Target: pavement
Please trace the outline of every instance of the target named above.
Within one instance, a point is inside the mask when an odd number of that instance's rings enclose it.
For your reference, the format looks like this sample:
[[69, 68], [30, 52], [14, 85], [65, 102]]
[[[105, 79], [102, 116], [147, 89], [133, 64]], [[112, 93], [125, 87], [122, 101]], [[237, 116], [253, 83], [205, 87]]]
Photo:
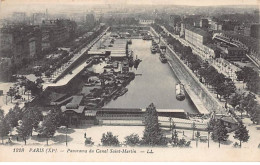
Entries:
[[68, 62], [64, 64], [53, 73], [53, 75], [51, 75], [51, 78], [46, 78], [48, 77], [43, 76], [43, 81], [44, 79], [45, 83], [43, 83], [43, 89], [45, 89], [49, 86], [61, 86], [65, 85], [82, 70], [87, 64], [85, 63], [81, 64], [75, 68], [73, 69], [71, 74], [68, 73], [63, 77], [55, 83], [52, 82], [61, 76], [60, 75], [76, 61], [99, 40], [101, 39], [103, 35], [107, 32], [108, 28], [103, 32], [103, 33], [99, 35], [96, 39], [83, 48], [70, 59], [69, 62]]
[[[227, 68], [222, 67], [218, 66], [216, 61], [214, 59], [210, 58], [210, 56], [197, 48], [185, 40], [186, 39], [181, 38], [178, 36], [169, 32], [164, 26], [161, 26], [166, 32], [171, 34], [174, 38], [180, 41], [183, 45], [190, 46], [192, 49], [193, 53], [197, 55], [203, 59], [204, 60], [208, 61], [218, 72], [223, 74], [228, 77], [230, 77], [230, 75]], [[247, 92], [249, 91], [242, 87], [241, 89], [241, 82], [239, 81], [234, 80], [234, 78], [232, 78], [237, 88], [243, 92]], [[257, 93], [256, 95], [256, 99], [260, 105], [260, 97]]]
[[3, 90], [3, 94], [4, 95], [0, 96], [0, 109], [4, 110], [4, 113], [7, 114], [11, 108], [12, 108], [18, 103], [20, 108], [22, 108], [23, 107], [25, 102], [28, 102], [28, 98], [30, 102], [32, 98], [30, 92], [28, 93], [29, 92], [24, 93], [24, 87], [19, 87], [18, 92], [22, 97], [21, 99], [14, 99], [14, 96], [12, 99], [12, 104], [11, 101], [11, 97], [6, 94], [8, 91], [10, 87], [15, 87], [16, 85], [16, 83], [0, 83], [0, 90]]

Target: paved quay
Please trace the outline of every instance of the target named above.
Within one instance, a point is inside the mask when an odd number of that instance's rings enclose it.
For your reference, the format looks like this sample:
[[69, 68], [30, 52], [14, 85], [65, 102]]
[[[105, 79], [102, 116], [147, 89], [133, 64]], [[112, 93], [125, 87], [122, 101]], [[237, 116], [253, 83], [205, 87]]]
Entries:
[[[186, 92], [187, 92], [191, 99], [194, 104], [198, 110], [201, 114], [209, 114], [209, 112], [206, 107], [205, 107], [200, 99], [192, 90], [189, 84], [186, 79], [183, 75], [182, 71], [179, 68], [176, 63], [169, 54], [169, 53], [175, 54], [176, 58], [178, 58], [178, 57], [174, 51], [168, 46], [162, 38], [161, 41], [162, 43], [163, 41], [164, 45], [167, 45], [167, 47], [170, 52], [168, 51], [166, 55], [168, 62], [168, 63], [172, 69], [172, 70], [178, 78], [181, 83], [184, 84]], [[157, 36], [158, 38], [158, 34], [152, 29], [153, 34]]]

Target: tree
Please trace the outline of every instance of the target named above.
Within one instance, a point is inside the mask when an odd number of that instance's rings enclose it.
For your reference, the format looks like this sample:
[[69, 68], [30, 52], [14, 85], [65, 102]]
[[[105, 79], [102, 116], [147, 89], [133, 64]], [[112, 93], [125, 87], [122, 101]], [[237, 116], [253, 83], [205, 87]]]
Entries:
[[208, 133], [208, 147], [209, 149], [209, 145], [210, 133], [211, 132], [213, 131], [213, 128], [216, 122], [215, 121], [215, 120], [211, 118], [209, 122], [207, 124], [206, 130]]
[[172, 140], [174, 145], [177, 145], [178, 143], [178, 133], [175, 129], [174, 132], [172, 134]]
[[197, 131], [195, 137], [196, 135], [196, 147], [198, 147], [198, 141], [200, 137], [201, 136], [199, 131]]
[[239, 105], [241, 100], [242, 100], [242, 95], [237, 93], [235, 93], [229, 100], [229, 104], [234, 108]]
[[253, 124], [258, 123], [260, 122], [260, 108], [259, 104], [256, 104], [254, 107], [253, 106], [249, 112], [250, 118], [253, 123]]
[[4, 110], [0, 108], [0, 120], [4, 118]]
[[51, 109], [45, 117], [44, 115], [43, 121], [38, 130], [39, 134], [46, 138], [47, 146], [48, 144], [48, 142], [49, 138], [53, 137], [57, 129], [57, 125], [55, 112], [52, 110]]
[[51, 75], [51, 73], [48, 69], [45, 73], [45, 76], [49, 78]]
[[246, 142], [248, 141], [250, 137], [248, 132], [249, 132], [243, 124], [240, 124], [239, 127], [235, 132], [234, 138], [239, 140], [240, 142], [240, 147], [242, 147], [241, 144], [242, 146], [242, 142]]
[[183, 138], [178, 141], [178, 146], [181, 147], [189, 147], [191, 142], [192, 141], [187, 141]]
[[36, 84], [39, 85], [44, 82], [42, 78], [37, 78], [36, 80]]
[[107, 134], [103, 133], [101, 141], [103, 146], [119, 146], [120, 144], [118, 138], [118, 136], [115, 136], [111, 133], [113, 132], [109, 132], [105, 133]]
[[33, 95], [38, 95], [42, 92], [42, 88], [40, 87], [35, 83], [31, 81], [27, 81], [26, 84], [25, 88], [26, 86], [26, 90], [30, 90], [32, 94]]
[[257, 103], [255, 95], [253, 93], [249, 92], [246, 96], [245, 95], [241, 101], [241, 105], [245, 110], [247, 113], [251, 113], [250, 112], [252, 109]]
[[242, 115], [244, 111], [244, 110], [241, 106], [241, 104], [235, 107], [236, 112], [237, 111], [240, 112], [241, 116], [241, 120], [243, 117], [243, 115]]
[[236, 89], [236, 87], [234, 83], [231, 79], [228, 78], [224, 83], [225, 85], [223, 90], [224, 90], [223, 98], [224, 97], [226, 101], [226, 104], [225, 104], [227, 107], [227, 102], [230, 96], [234, 93], [235, 93]]
[[161, 132], [158, 121], [158, 117], [156, 109], [153, 103], [152, 103], [146, 108], [145, 117], [145, 128], [142, 140], [142, 144], [147, 145], [152, 145], [150, 146], [159, 145], [166, 145], [167, 143], [166, 139]]
[[13, 128], [17, 126], [18, 125], [18, 121], [22, 119], [22, 111], [18, 104], [17, 103], [13, 109], [12, 107], [6, 115], [6, 119], [11, 128]]
[[242, 80], [244, 83], [248, 83], [246, 84], [248, 89], [253, 92], [257, 92], [259, 89], [259, 80], [260, 80], [257, 70], [256, 72], [253, 68], [249, 67], [246, 67], [246, 66], [241, 69], [241, 70], [236, 72], [237, 78], [238, 80]]
[[3, 138], [8, 135], [9, 131], [10, 131], [10, 127], [6, 119], [7, 118], [2, 118], [0, 121], [0, 135], [2, 139], [2, 145], [3, 143]]
[[43, 74], [39, 71], [36, 71], [35, 74], [36, 77], [41, 77], [42, 75]]
[[132, 134], [130, 135], [125, 137], [125, 141], [126, 145], [133, 146], [138, 145], [140, 143], [140, 139], [138, 135], [136, 134]]
[[228, 136], [228, 132], [225, 126], [222, 121], [218, 120], [220, 121], [217, 121], [214, 125], [213, 129], [212, 136], [211, 136], [214, 141], [218, 141], [219, 142], [219, 146], [220, 148], [220, 144], [222, 141], [226, 141], [227, 140], [229, 135]]
[[26, 121], [32, 125], [31, 130], [31, 134], [32, 136], [33, 128], [36, 129], [38, 128], [39, 123], [43, 118], [43, 116], [40, 110], [36, 107], [31, 107], [27, 109], [25, 113], [26, 119], [27, 120], [29, 121]]
[[33, 129], [32, 121], [28, 118], [28, 114], [25, 114], [17, 127], [17, 131], [19, 136], [22, 137], [23, 141], [24, 140], [26, 146], [26, 142], [28, 137], [31, 133], [32, 127]]
[[14, 87], [10, 87], [8, 93], [7, 91], [7, 96], [10, 96], [11, 98], [11, 102], [12, 104], [12, 100], [13, 96], [15, 96], [17, 92], [17, 91]]

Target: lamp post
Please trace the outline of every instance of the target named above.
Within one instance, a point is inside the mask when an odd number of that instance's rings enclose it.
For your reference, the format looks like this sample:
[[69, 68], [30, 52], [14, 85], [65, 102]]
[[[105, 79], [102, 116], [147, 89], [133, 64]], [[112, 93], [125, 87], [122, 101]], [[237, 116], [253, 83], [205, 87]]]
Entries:
[[68, 129], [68, 125], [66, 125], [66, 147], [67, 145], [67, 137]]
[[208, 147], [209, 149], [209, 144], [210, 132], [211, 128], [209, 123], [207, 123], [207, 127], [208, 137]]
[[194, 121], [192, 124], [193, 135], [192, 136], [192, 140], [194, 140], [194, 132], [196, 128], [196, 125]]

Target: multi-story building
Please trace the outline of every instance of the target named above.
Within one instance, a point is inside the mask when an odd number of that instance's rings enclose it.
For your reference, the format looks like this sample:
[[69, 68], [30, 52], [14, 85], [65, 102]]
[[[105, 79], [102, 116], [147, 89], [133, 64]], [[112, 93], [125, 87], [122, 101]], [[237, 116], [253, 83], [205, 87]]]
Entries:
[[180, 28], [180, 35], [179, 33], [180, 37], [184, 37], [185, 35], [185, 29], [186, 25], [182, 22]]
[[76, 25], [77, 24], [73, 21], [67, 20], [48, 20], [42, 22], [41, 28], [43, 36], [42, 39], [42, 47], [43, 49], [47, 49], [59, 46], [60, 45], [71, 38], [73, 38], [73, 35], [75, 35]]
[[186, 26], [185, 31], [185, 40], [186, 40], [193, 45], [198, 48], [202, 50], [203, 50], [204, 46], [208, 41], [209, 43], [210, 37], [209, 33], [199, 28], [192, 27], [190, 26]]
[[222, 50], [220, 56], [224, 59], [233, 61], [237, 61], [241, 60], [246, 59], [246, 51], [242, 48], [236, 47], [232, 47], [228, 46], [226, 47], [218, 46], [218, 48], [220, 48]]
[[181, 17], [178, 15], [170, 15], [169, 20], [169, 25], [174, 28], [177, 26], [175, 25], [181, 21]]
[[[234, 32], [225, 32], [223, 33], [215, 34], [213, 38], [214, 38], [214, 40], [224, 43], [230, 46], [231, 47], [235, 47], [241, 49], [241, 48], [245, 51], [241, 53], [240, 54], [248, 55], [248, 56], [256, 65], [260, 66], [260, 57], [259, 44], [260, 40], [247, 36], [241, 35], [243, 34], [238, 34]], [[242, 56], [241, 56], [241, 58], [246, 58]], [[243, 50], [238, 50], [241, 51]], [[235, 54], [237, 54], [236, 52]], [[232, 53], [232, 50], [231, 51]]]
[[250, 31], [250, 36], [257, 39], [260, 37], [260, 24], [253, 24], [252, 26], [251, 24]]
[[217, 22], [215, 21], [211, 21], [210, 28], [210, 29], [218, 31], [221, 31], [222, 29], [222, 23]]
[[154, 20], [146, 19], [139, 19], [139, 24], [144, 25], [149, 25], [154, 23]]
[[11, 69], [10, 71], [11, 63], [11, 58], [0, 58], [0, 79], [1, 83], [3, 81], [10, 81], [11, 75]]
[[34, 25], [41, 25], [42, 21], [47, 20], [47, 13], [32, 13], [31, 18], [31, 23]]
[[205, 44], [203, 48], [203, 52], [208, 55], [209, 58], [214, 59], [212, 58], [217, 58], [220, 56], [216, 53], [217, 47], [217, 46], [213, 44]]
[[13, 63], [18, 65], [22, 63], [25, 60], [31, 58], [37, 58], [38, 54], [39, 56], [41, 52], [41, 32], [38, 26], [24, 25], [9, 25], [11, 26], [6, 26], [1, 29], [0, 45], [1, 49], [1, 57], [4, 57], [11, 58]]
[[95, 18], [94, 14], [90, 13], [86, 15], [86, 24], [91, 27], [94, 27], [96, 20], [95, 22]]
[[209, 21], [207, 20], [209, 19], [204, 18], [200, 20], [200, 27], [203, 28], [208, 28]]

